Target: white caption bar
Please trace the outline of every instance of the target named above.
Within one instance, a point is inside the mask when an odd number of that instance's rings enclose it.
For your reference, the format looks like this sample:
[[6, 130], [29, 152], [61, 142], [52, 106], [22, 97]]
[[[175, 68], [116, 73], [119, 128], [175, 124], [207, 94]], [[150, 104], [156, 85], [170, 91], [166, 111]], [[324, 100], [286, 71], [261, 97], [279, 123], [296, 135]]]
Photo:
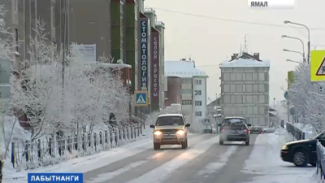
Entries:
[[256, 9], [294, 9], [295, 7], [295, 0], [247, 0], [248, 6], [249, 8]]

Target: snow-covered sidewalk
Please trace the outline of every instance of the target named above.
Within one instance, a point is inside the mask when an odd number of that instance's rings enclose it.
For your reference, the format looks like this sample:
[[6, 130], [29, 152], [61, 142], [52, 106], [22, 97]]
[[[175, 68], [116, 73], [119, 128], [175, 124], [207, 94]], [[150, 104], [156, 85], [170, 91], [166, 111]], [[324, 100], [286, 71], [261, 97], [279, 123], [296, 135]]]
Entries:
[[[143, 134], [134, 141], [125, 144], [121, 146], [87, 156], [80, 157], [71, 159], [64, 162], [60, 162], [56, 164], [43, 167], [39, 167], [32, 170], [28, 170], [18, 171], [12, 167], [10, 156], [6, 157], [5, 164], [3, 170], [4, 175], [3, 179], [5, 183], [13, 182], [17, 183], [17, 181], [26, 177], [28, 172], [86, 172], [104, 166], [108, 164], [126, 157], [131, 156], [146, 150], [146, 148], [142, 148], [150, 143], [152, 136], [152, 129], [150, 129], [148, 125], [143, 131]], [[15, 132], [20, 128], [18, 125]], [[4, 142], [2, 142], [2, 147], [4, 147]]]
[[316, 171], [314, 167], [309, 167], [301, 168], [295, 167], [292, 163], [283, 162], [280, 157], [280, 151], [282, 146], [288, 141], [292, 141], [292, 137], [283, 129], [277, 129], [274, 133], [259, 135], [256, 140], [255, 145], [252, 152], [250, 156], [246, 161], [245, 166], [243, 172], [257, 175], [252, 181], [252, 183], [307, 183], [318, 183], [315, 177], [315, 173]]

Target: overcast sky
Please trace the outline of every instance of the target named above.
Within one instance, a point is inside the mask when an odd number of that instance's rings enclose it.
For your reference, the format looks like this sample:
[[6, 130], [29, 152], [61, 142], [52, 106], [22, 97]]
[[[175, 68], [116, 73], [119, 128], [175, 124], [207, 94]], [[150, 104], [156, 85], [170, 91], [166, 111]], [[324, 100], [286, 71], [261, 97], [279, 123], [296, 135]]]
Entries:
[[[206, 67], [200, 67], [201, 70], [206, 72], [209, 76], [208, 83], [208, 97], [215, 99], [216, 93], [220, 93], [220, 70], [218, 66], [222, 61], [229, 59], [232, 53], [239, 52], [241, 45], [244, 46], [244, 37], [247, 36], [247, 46], [249, 52], [259, 52], [261, 59], [271, 60], [270, 79], [270, 101], [273, 105], [273, 97], [277, 100], [283, 100], [283, 89], [287, 88], [286, 81], [287, 71], [292, 70], [296, 67], [297, 63], [285, 62], [286, 58], [299, 61], [302, 60], [299, 54], [284, 52], [281, 50], [286, 49], [302, 51], [302, 46], [299, 41], [288, 39], [282, 39], [281, 35], [285, 34], [303, 39], [307, 43], [307, 31], [303, 28], [293, 28], [264, 26], [224, 21], [214, 19], [204, 18], [204, 16], [248, 21], [284, 25], [283, 20], [288, 20], [305, 24], [311, 29], [311, 44], [317, 46], [317, 49], [325, 49], [325, 20], [324, 12], [325, 0], [298, 0], [296, 3], [296, 8], [291, 10], [250, 10], [247, 5], [246, 0], [145, 0], [145, 8], [154, 7], [159, 20], [164, 22], [166, 26], [165, 35], [165, 60], [178, 60], [182, 57], [190, 57], [196, 61], [196, 65]], [[201, 15], [201, 17], [175, 13], [159, 10], [162, 9]], [[324, 30], [313, 30], [312, 28], [320, 28]], [[311, 49], [316, 49], [313, 45]]]

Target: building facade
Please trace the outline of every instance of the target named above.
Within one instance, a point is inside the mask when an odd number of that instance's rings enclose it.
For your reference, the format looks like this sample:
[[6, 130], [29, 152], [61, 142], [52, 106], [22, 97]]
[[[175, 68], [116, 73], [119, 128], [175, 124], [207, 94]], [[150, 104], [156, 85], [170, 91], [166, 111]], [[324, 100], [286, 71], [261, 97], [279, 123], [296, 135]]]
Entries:
[[221, 73], [221, 117], [232, 116], [243, 116], [253, 125], [259, 125], [264, 126], [269, 124], [269, 74], [270, 65], [269, 61], [261, 60], [260, 61], [259, 54], [251, 55], [243, 52], [241, 55], [235, 54], [230, 61], [225, 61], [220, 65]]
[[197, 120], [203, 122], [204, 120], [207, 116], [207, 107], [206, 109], [207, 103], [207, 77], [205, 76], [198, 76], [194, 75], [193, 78], [193, 97], [192, 95], [193, 107], [194, 115]]
[[174, 76], [170, 76], [168, 77], [167, 78], [167, 88], [168, 88], [166, 93], [165, 102], [165, 106], [171, 106], [171, 104], [180, 104], [182, 101], [182, 97], [181, 93], [182, 89], [182, 81], [180, 77]]
[[[182, 108], [184, 114], [192, 116], [192, 122], [199, 124], [203, 124], [203, 119], [206, 118], [207, 110], [206, 112], [207, 100], [207, 75], [195, 67], [195, 61], [191, 60], [182, 59], [178, 61], [165, 61], [165, 75], [169, 77], [172, 76], [176, 76], [181, 78], [181, 96], [182, 102], [181, 100]], [[168, 85], [168, 90], [173, 90], [169, 87]]]

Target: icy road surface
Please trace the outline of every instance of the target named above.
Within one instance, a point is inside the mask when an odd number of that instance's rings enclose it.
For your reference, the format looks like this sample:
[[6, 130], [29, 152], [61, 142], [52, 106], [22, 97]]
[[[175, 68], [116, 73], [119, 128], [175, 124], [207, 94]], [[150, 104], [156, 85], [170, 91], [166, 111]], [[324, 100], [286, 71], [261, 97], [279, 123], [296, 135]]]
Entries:
[[[250, 182], [277, 183], [284, 180], [288, 183], [293, 182], [297, 183], [297, 177], [302, 174], [311, 174], [312, 168], [299, 169], [290, 164], [284, 163], [280, 160], [279, 153], [280, 141], [275, 134], [255, 135], [251, 135], [251, 146], [246, 146], [240, 142], [233, 142], [226, 145], [219, 145], [219, 137], [216, 135], [194, 135], [190, 137], [189, 142], [190, 144], [188, 149], [184, 150], [177, 146], [166, 146], [161, 150], [155, 152], [152, 148], [152, 142], [136, 147], [133, 151], [141, 150], [142, 152], [128, 157], [105, 166], [85, 173], [85, 183], [105, 183], [109, 182], [120, 183], [142, 183], [146, 182], [151, 183], [238, 183]], [[310, 176], [299, 178], [310, 181]], [[124, 156], [118, 154], [115, 156]]]
[[[169, 146], [162, 146], [162, 150], [154, 151], [152, 147], [152, 139], [147, 139], [136, 143], [127, 147], [116, 148], [115, 150], [105, 152], [96, 158], [95, 154], [91, 160], [85, 160], [70, 166], [57, 167], [57, 170], [52, 169], [51, 172], [84, 172], [84, 183], [91, 183], [167, 183], [253, 183], [303, 183], [307, 182], [312, 183], [316, 183], [313, 177], [315, 169], [311, 167], [303, 168], [297, 168], [289, 163], [282, 162], [279, 156], [281, 147], [284, 141], [285, 134], [275, 132], [271, 134], [251, 135], [250, 141], [251, 145], [247, 146], [240, 142], [234, 142], [223, 145], [219, 145], [219, 136], [215, 134], [197, 135], [192, 133], [189, 138], [189, 148], [184, 150], [177, 145]], [[17, 179], [13, 182], [18, 183]]]

